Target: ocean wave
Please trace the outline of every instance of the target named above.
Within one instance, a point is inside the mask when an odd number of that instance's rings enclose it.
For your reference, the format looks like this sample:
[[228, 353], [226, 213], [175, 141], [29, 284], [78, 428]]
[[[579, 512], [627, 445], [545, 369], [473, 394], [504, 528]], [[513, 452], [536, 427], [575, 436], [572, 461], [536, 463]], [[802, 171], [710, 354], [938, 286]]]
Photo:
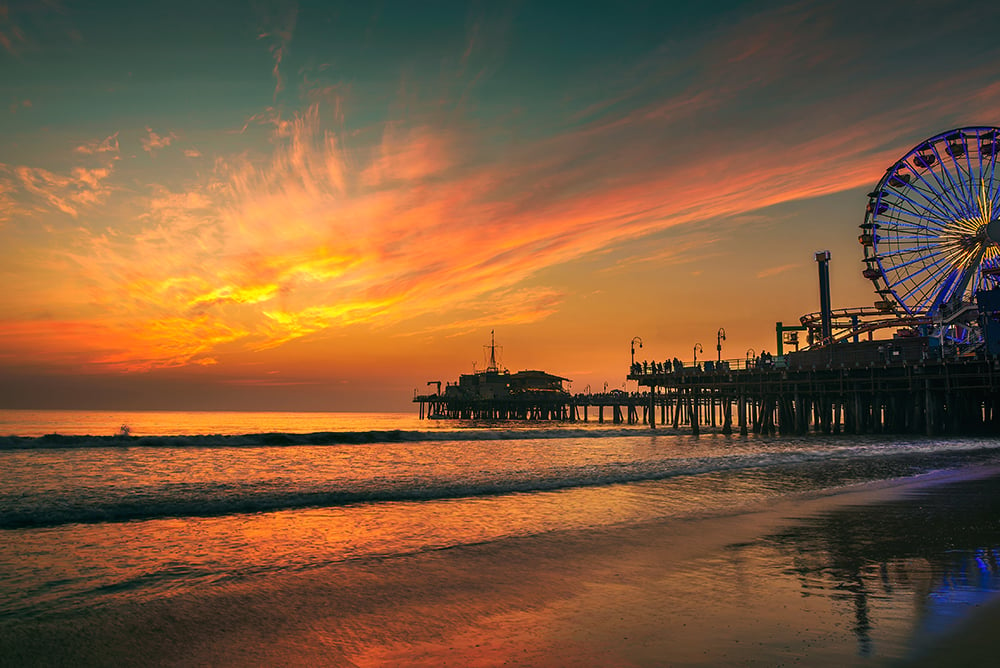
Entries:
[[315, 446], [415, 442], [436, 442], [546, 439], [563, 438], [610, 438], [624, 436], [649, 435], [649, 429], [628, 428], [618, 429], [489, 429], [478, 428], [472, 429], [423, 431], [403, 430], [378, 430], [298, 433], [272, 432], [232, 435], [226, 434], [174, 435], [65, 435], [56, 433], [35, 437], [15, 436], [0, 436], [0, 450], [80, 449], [87, 448], [191, 448]]
[[311, 508], [332, 508], [363, 503], [420, 502], [524, 493], [534, 493], [661, 480], [756, 469], [790, 478], [814, 478], [816, 489], [861, 481], [908, 476], [927, 471], [964, 466], [1000, 463], [1000, 445], [979, 443], [945, 448], [901, 444], [887, 448], [861, 447], [666, 459], [507, 473], [501, 478], [456, 479], [407, 477], [341, 483], [338, 487], [318, 485], [308, 488], [259, 481], [254, 484], [174, 483], [157, 487], [103, 489], [77, 490], [72, 497], [55, 494], [7, 497], [0, 492], [0, 530], [50, 527], [81, 523], [108, 523], [190, 517], [210, 517]]

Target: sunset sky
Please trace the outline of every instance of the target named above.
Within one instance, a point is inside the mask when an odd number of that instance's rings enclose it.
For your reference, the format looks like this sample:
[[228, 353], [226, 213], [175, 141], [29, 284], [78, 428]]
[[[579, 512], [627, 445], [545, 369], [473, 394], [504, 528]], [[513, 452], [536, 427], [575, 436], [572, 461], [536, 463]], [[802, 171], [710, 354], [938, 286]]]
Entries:
[[748, 349], [774, 351], [774, 324], [818, 309], [815, 250], [830, 249], [834, 307], [869, 305], [874, 301], [857, 238], [868, 192], [895, 160], [924, 138], [958, 126], [1000, 124], [1000, 4], [927, 2], [668, 3], [448, 2], [70, 2], [24, 0], [0, 5], [0, 407], [336, 410], [412, 410], [412, 393], [483, 365], [483, 347], [494, 328], [508, 369], [541, 369], [571, 378], [573, 391], [623, 386], [632, 336], [643, 338], [639, 359], [690, 358], [696, 342], [714, 359], [717, 329], [726, 328], [723, 358], [743, 358]]

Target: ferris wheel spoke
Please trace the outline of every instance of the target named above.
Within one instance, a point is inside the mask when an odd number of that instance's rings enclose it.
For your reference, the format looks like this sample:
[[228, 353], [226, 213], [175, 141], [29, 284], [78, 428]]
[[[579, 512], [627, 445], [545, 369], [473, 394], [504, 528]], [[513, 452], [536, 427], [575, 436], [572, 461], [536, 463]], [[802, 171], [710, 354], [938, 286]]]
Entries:
[[889, 220], [880, 222], [883, 229], [900, 228], [905, 228], [908, 230], [923, 230], [929, 235], [937, 235], [947, 230], [950, 225], [938, 220], [926, 217], [916, 216], [910, 216], [906, 217], [900, 216]]
[[[932, 266], [946, 259], [941, 257], [936, 263], [927, 264], [927, 260], [934, 257], [940, 253], [934, 251], [933, 253], [920, 255], [912, 259], [908, 259], [902, 262], [890, 266], [886, 271], [891, 271], [897, 273], [901, 273], [903, 269], [910, 267], [920, 262], [924, 262], [924, 267], [917, 270], [911, 273], [907, 274], [907, 277], [915, 275], [928, 266]], [[894, 288], [896, 284], [888, 286]], [[906, 279], [900, 279], [901, 282]], [[901, 260], [903, 256], [899, 256]]]
[[931, 226], [941, 229], [945, 229], [951, 225], [952, 219], [939, 216], [936, 212], [911, 201], [902, 199], [890, 206], [888, 210], [878, 220], [884, 223], [899, 221], [910, 225]]
[[[969, 137], [963, 133], [963, 139], [966, 149], [965, 154], [967, 171], [970, 176], [970, 184], [977, 179], [971, 176], [976, 173], [973, 166], [972, 155], [973, 151], [969, 148]], [[982, 181], [982, 155], [979, 149], [979, 135], [977, 131], [972, 139], [977, 147], [976, 152], [976, 158], [978, 173], [978, 181]], [[976, 189], [972, 188], [973, 192]]]
[[987, 198], [994, 208], [996, 205], [996, 199], [998, 195], [996, 177], [997, 149], [1000, 138], [995, 131], [991, 130], [984, 132], [976, 130], [977, 153], [979, 166], [979, 185], [987, 192]]
[[[989, 133], [982, 133], [977, 129], [974, 138], [976, 149], [976, 159], [978, 171], [978, 176], [972, 179], [973, 201], [977, 202], [977, 210], [980, 188], [986, 192], [992, 194], [994, 190], [993, 181], [993, 171], [995, 167], [996, 157], [994, 149], [990, 149], [989, 155], [984, 159], [983, 142], [987, 141], [994, 147], [997, 137], [988, 138]], [[970, 175], [973, 173], [971, 158], [971, 149], [968, 153]]]
[[882, 228], [889, 228], [895, 226], [903, 228], [926, 230], [929, 234], [936, 234], [944, 232], [952, 225], [951, 221], [944, 221], [932, 217], [919, 215], [903, 210], [898, 210], [893, 212], [894, 215], [880, 218], [875, 220]]
[[[907, 197], [900, 195], [898, 204], [900, 205], [895, 207], [897, 210], [936, 224], [941, 227], [945, 227], [950, 223], [950, 219], [938, 216], [938, 212]], [[904, 203], [911, 206], [900, 206]], [[890, 204], [890, 210], [894, 207]]]
[[928, 254], [938, 253], [939, 249], [935, 246], [928, 245], [903, 247], [903, 244], [895, 244], [896, 249], [877, 253], [876, 257], [881, 258], [898, 257], [915, 253], [925, 253], [924, 257]]
[[990, 158], [988, 162], [989, 168], [988, 190], [991, 194], [991, 204], [994, 210], [997, 208], [1000, 197], [1000, 187], [998, 187], [997, 163], [1000, 158], [997, 153], [997, 148], [1000, 147], [1000, 136], [995, 135], [986, 141], [990, 141], [992, 146]]
[[[908, 292], [904, 294], [904, 298], [909, 298], [918, 290], [928, 290], [924, 294], [929, 294], [932, 283], [948, 273], [948, 272], [954, 269], [950, 264], [944, 263], [943, 266], [939, 266], [917, 285]], [[943, 260], [939, 260], [938, 262], [923, 268], [911, 275], [910, 278], [914, 278], [924, 272], [943, 262]]]
[[[900, 220], [889, 223], [885, 223], [881, 226], [882, 232], [892, 232], [901, 235], [912, 235], [928, 239], [936, 239], [941, 236], [938, 230], [932, 230], [920, 225]], [[902, 238], [897, 236], [896, 239]]]
[[[992, 193], [994, 190], [994, 176], [996, 160], [995, 152], [991, 149], [990, 155], [984, 156], [982, 149], [979, 151], [980, 173], [980, 180], [986, 185], [987, 191]], [[995, 145], [995, 140], [983, 139], [982, 136], [977, 134], [977, 140], [982, 148], [984, 140], [990, 142], [990, 146]]]
[[[913, 252], [924, 252], [929, 249], [936, 249], [945, 243], [936, 241], [936, 238], [924, 236], [906, 236], [904, 237], [897, 237], [894, 246], [901, 248], [906, 248]], [[935, 243], [927, 243], [930, 241], [935, 241]]]
[[[961, 201], [955, 199], [948, 184], [945, 183], [933, 165], [926, 170], [933, 176], [934, 183], [923, 179], [929, 190], [930, 196], [936, 198], [946, 209], [948, 213], [947, 217], [952, 219], [962, 217], [964, 214]], [[941, 160], [938, 157], [935, 163], [940, 164]], [[936, 156], [937, 152], [931, 149]]]
[[[948, 159], [942, 158], [937, 146], [937, 141], [931, 144], [931, 149], [937, 157], [937, 164], [948, 184], [942, 183], [942, 188], [944, 193], [952, 203], [960, 215], [957, 217], [967, 217], [970, 213], [968, 207], [969, 204], [967, 195], [962, 184], [962, 179], [954, 179], [952, 174], [948, 167]], [[946, 154], [946, 157], [951, 157]]]
[[[933, 183], [924, 177], [923, 173], [918, 173], [918, 178], [925, 184], [931, 197], [940, 203], [947, 211], [950, 217], [959, 218], [964, 215], [962, 202], [954, 198], [952, 191], [954, 184], [950, 182], [950, 176], [942, 165], [942, 161], [933, 141], [929, 141], [924, 143], [918, 151], [925, 155], [925, 162], [930, 161], [926, 168], [926, 173], [933, 177]], [[942, 175], [937, 169], [943, 170], [945, 179], [949, 179], [949, 184], [942, 180]]]
[[907, 248], [915, 251], [918, 250], [923, 251], [929, 249], [934, 249], [946, 242], [940, 240], [940, 237], [927, 235], [901, 235], [893, 238], [893, 243], [882, 245], [894, 248]]
[[960, 213], [953, 205], [950, 199], [947, 195], [935, 172], [928, 168], [928, 170], [934, 177], [934, 181], [937, 182], [936, 186], [926, 179], [923, 174], [917, 172], [917, 178], [925, 187], [926, 191], [922, 188], [917, 189], [930, 201], [935, 201], [937, 206], [942, 213], [943, 217], [950, 220], [961, 217]]
[[942, 202], [941, 198], [937, 196], [937, 192], [932, 184], [931, 184], [917, 172], [912, 171], [916, 178], [910, 185], [910, 190], [920, 195], [921, 198], [926, 201], [929, 209], [936, 212], [941, 219], [946, 220], [952, 220], [955, 216], [955, 212], [950, 209], [945, 202]]
[[[956, 141], [951, 141], [946, 136], [945, 141], [948, 147], [945, 152], [949, 160], [942, 159], [941, 166], [947, 177], [952, 187], [952, 193], [956, 192], [960, 195], [959, 200], [964, 206], [964, 212], [966, 217], [974, 214], [974, 194], [971, 185], [973, 181], [971, 167], [969, 169], [953, 154], [961, 150], [967, 158], [968, 154], [968, 145], [963, 135], [958, 133], [961, 143], [961, 149], [955, 150]], [[954, 169], [955, 173], [948, 166]]]

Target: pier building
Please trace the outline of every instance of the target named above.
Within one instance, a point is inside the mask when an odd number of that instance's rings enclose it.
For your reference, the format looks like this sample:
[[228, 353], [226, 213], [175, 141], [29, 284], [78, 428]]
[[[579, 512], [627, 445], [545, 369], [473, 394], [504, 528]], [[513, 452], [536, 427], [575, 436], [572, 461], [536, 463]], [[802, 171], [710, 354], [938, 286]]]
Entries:
[[437, 418], [497, 420], [561, 420], [570, 419], [570, 395], [563, 385], [568, 379], [538, 370], [524, 370], [513, 373], [499, 365], [494, 332], [491, 332], [491, 341], [488, 347], [488, 362], [485, 369], [461, 375], [456, 383], [447, 383], [443, 389], [440, 381], [430, 381], [427, 385], [435, 385], [437, 391], [433, 394], [420, 395], [415, 393], [413, 401], [420, 404], [420, 418]]

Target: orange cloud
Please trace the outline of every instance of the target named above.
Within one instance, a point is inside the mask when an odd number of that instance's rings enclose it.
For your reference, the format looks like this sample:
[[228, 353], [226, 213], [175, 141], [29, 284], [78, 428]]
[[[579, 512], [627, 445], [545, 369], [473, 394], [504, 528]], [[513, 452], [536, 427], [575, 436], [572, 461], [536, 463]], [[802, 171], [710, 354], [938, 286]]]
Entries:
[[118, 133], [117, 132], [101, 140], [94, 140], [78, 146], [74, 150], [74, 152], [87, 155], [106, 153], [119, 153]]
[[111, 173], [111, 168], [98, 168], [90, 169], [79, 167], [73, 168], [69, 175], [55, 173], [42, 168], [21, 166], [14, 170], [25, 192], [50, 206], [74, 217], [78, 215], [80, 206], [90, 206], [102, 202], [112, 191], [104, 182]]
[[136, 329], [114, 323], [90, 321], [63, 321], [39, 319], [35, 320], [6, 320], [0, 331], [0, 360], [15, 366], [27, 359], [44, 366], [69, 367], [84, 373], [98, 373], [110, 370], [135, 371], [182, 366], [189, 364], [215, 364], [216, 360], [201, 353], [228, 341], [238, 339], [242, 334], [233, 328], [203, 319], [190, 320], [168, 319], [147, 321], [144, 328]]
[[418, 181], [440, 173], [450, 166], [454, 150], [449, 144], [449, 137], [426, 126], [409, 129], [399, 129], [391, 123], [384, 132], [379, 157], [360, 174], [363, 185], [378, 186], [397, 181]]
[[[746, 132], [722, 122], [724, 106], [750, 85], [737, 74], [765, 63], [761, 81], [781, 78], [788, 47], [731, 28], [705, 51], [714, 54], [704, 78], [669, 96], [632, 81], [568, 119], [558, 132], [540, 138], [529, 131], [515, 141], [499, 141], [491, 129], [428, 112], [342, 132], [343, 108], [324, 118], [322, 103], [314, 101], [301, 113], [286, 113], [278, 103], [246, 122], [240, 153], [217, 158], [212, 165], [186, 162], [184, 179], [150, 188], [94, 216], [87, 215], [111, 193], [112, 168], [75, 168], [59, 171], [19, 166], [0, 182], [0, 202], [21, 202], [20, 195], [81, 219], [45, 269], [64, 277], [64, 286], [39, 295], [63, 320], [32, 319], [19, 312], [11, 351], [63, 347], [93, 364], [131, 370], [211, 363], [233, 352], [264, 350], [352, 325], [384, 327], [406, 322], [413, 330], [455, 333], [497, 324], [537, 322], [557, 312], [566, 297], [558, 288], [538, 284], [543, 270], [677, 226], [735, 216], [783, 202], [816, 197], [872, 184], [932, 119], [996, 111], [1000, 88], [966, 85], [989, 73], [987, 64], [892, 107], [876, 113], [869, 103], [872, 91], [861, 88], [782, 113]], [[711, 252], [712, 233], [706, 232], [627, 261], [676, 265]], [[70, 320], [61, 309], [77, 309], [92, 317], [91, 330], [66, 329], [65, 338], [22, 335]], [[274, 39], [275, 97], [281, 89], [280, 66], [294, 27], [294, 18], [266, 36]], [[797, 50], [818, 28], [797, 15], [778, 14], [784, 19], [771, 35], [799, 25]], [[118, 154], [118, 135], [74, 149], [79, 154]], [[148, 129], [141, 145], [150, 154], [175, 140]], [[270, 127], [263, 151], [252, 143], [251, 122]], [[792, 264], [761, 269], [761, 279], [793, 268]], [[843, 114], [838, 125], [823, 126], [815, 120]], [[658, 84], [675, 73], [669, 64], [654, 79]], [[480, 35], [472, 33], [468, 58], [476, 54]], [[625, 267], [616, 254], [604, 266]]]
[[[544, 269], [671, 226], [739, 214], [782, 202], [826, 194], [871, 183], [900, 150], [870, 150], [885, 143], [883, 118], [839, 132], [811, 133], [789, 126], [779, 141], [699, 138], [698, 151], [675, 139], [676, 159], [663, 159], [658, 147], [642, 140], [687, 117], [661, 112], [671, 105], [658, 100], [616, 122], [596, 122], [506, 154], [502, 160], [484, 160], [477, 138], [423, 124], [411, 127], [391, 122], [371, 149], [345, 147], [339, 137], [324, 129], [317, 105], [287, 121], [287, 133], [266, 163], [246, 156], [219, 163], [210, 180], [181, 191], [155, 190], [144, 206], [142, 231], [123, 239], [89, 236], [90, 252], [73, 256], [112, 322], [136, 333], [122, 340], [122, 352], [98, 356], [100, 363], [135, 369], [183, 364], [213, 356], [219, 346], [260, 351], [333, 328], [364, 322], [383, 325], [445, 313], [446, 318], [421, 330], [460, 332], [499, 322], [534, 322], [555, 312], [562, 298], [556, 290], [523, 284]], [[101, 184], [100, 173], [78, 172], [76, 182]], [[900, 135], [912, 129], [897, 112], [892, 125]], [[684, 262], [686, 255], [666, 253], [657, 261]], [[605, 154], [609, 159], [595, 162], [586, 157]]]
[[786, 264], [767, 268], [758, 272], [756, 275], [757, 278], [765, 278], [780, 274], [790, 270], [800, 268], [802, 265], [798, 263], [794, 263], [790, 264]]
[[150, 128], [146, 126], [147, 136], [141, 138], [140, 140], [143, 150], [152, 155], [156, 151], [170, 145], [177, 136], [172, 133], [162, 136], [157, 133]]

